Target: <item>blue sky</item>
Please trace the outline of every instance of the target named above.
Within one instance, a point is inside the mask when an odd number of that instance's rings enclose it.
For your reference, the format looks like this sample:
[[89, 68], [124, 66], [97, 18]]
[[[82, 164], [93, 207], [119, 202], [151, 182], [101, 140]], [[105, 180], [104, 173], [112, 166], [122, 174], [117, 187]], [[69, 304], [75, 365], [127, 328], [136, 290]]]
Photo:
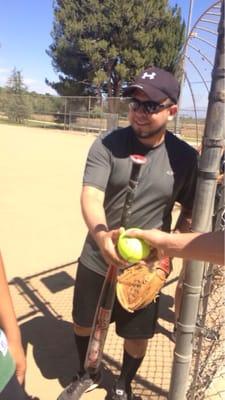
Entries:
[[[34, 90], [40, 93], [48, 92], [54, 94], [55, 92], [45, 84], [45, 78], [57, 81], [57, 76], [54, 71], [52, 66], [50, 57], [45, 53], [52, 41], [50, 33], [52, 29], [53, 19], [53, 0], [1, 0], [0, 27], [0, 86], [4, 86], [13, 68], [21, 71], [25, 82], [29, 90]], [[192, 25], [203, 12], [216, 1], [211, 0], [194, 0], [193, 7], [193, 12]], [[170, 0], [171, 5], [178, 4], [182, 9], [182, 17], [187, 20], [189, 5], [189, 1], [185, 0]], [[188, 92], [185, 96], [186, 106], [190, 105], [190, 96]], [[196, 96], [197, 100], [202, 99], [202, 93], [200, 88]]]

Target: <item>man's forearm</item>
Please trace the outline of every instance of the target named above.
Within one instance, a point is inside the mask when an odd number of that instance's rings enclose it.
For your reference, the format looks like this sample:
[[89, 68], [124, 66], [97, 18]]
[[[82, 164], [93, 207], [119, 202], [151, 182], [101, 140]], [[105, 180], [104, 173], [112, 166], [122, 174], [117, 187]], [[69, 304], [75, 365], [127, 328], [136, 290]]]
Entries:
[[108, 231], [108, 228], [104, 209], [103, 205], [104, 199], [104, 195], [105, 194], [94, 188], [88, 187], [84, 187], [82, 192], [81, 199], [82, 214], [89, 231], [96, 242], [98, 243], [98, 241], [104, 233]]
[[165, 236], [164, 246], [164, 250], [166, 254], [170, 256], [179, 257], [187, 259], [192, 259], [208, 261], [220, 265], [224, 265], [224, 237], [223, 232], [211, 232], [209, 233], [195, 233], [183, 234], [171, 235]]
[[127, 262], [120, 257], [119, 256], [115, 248], [114, 237], [114, 231], [109, 229], [108, 228], [104, 208], [104, 193], [97, 189], [89, 186], [83, 188], [81, 199], [81, 203], [83, 216], [86, 223], [88, 227], [89, 231], [96, 242], [106, 263], [109, 265], [127, 266]]
[[167, 256], [172, 257], [176, 257], [188, 259], [193, 259], [201, 261], [211, 262], [215, 264], [224, 265], [225, 262], [224, 257], [224, 232], [220, 231], [216, 232], [202, 233], [198, 232], [170, 234], [157, 229], [147, 230], [138, 230], [134, 229], [129, 231], [129, 236], [143, 239], [151, 245], [152, 247], [157, 249], [161, 257]]

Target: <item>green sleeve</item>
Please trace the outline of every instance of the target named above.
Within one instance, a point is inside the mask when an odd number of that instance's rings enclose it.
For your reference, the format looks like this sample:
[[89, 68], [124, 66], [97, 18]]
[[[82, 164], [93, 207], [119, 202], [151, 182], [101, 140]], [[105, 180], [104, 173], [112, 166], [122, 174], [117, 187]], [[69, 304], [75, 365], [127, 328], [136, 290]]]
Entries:
[[2, 391], [13, 375], [15, 371], [15, 364], [13, 359], [8, 349], [8, 345], [6, 337], [3, 331], [0, 328], [0, 392]]

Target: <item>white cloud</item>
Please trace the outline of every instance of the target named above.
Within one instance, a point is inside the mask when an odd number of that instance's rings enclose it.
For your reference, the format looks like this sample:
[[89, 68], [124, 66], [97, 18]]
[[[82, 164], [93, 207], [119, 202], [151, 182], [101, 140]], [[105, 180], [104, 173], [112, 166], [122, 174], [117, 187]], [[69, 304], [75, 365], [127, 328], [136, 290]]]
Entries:
[[38, 82], [34, 79], [30, 78], [24, 78], [23, 80], [26, 86], [27, 84], [27, 86], [31, 85], [31, 86], [36, 84]]
[[48, 93], [54, 95], [56, 95], [56, 92], [50, 87], [43, 82], [30, 78], [24, 78], [24, 82], [27, 87], [29, 91], [35, 91], [35, 92], [43, 94]]

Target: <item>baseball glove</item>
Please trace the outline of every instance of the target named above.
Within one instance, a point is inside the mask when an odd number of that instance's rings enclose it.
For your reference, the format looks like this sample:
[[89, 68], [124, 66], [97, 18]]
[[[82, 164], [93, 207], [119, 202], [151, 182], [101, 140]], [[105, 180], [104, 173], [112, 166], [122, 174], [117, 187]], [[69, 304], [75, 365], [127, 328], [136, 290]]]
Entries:
[[116, 292], [118, 300], [121, 305], [125, 310], [129, 312], [133, 312], [142, 308], [143, 308], [152, 302], [155, 301], [161, 288], [162, 288], [165, 282], [166, 278], [163, 279], [158, 272], [158, 268], [160, 265], [159, 261], [155, 261], [151, 266], [142, 263], [134, 265], [125, 269], [118, 275], [117, 279]]

